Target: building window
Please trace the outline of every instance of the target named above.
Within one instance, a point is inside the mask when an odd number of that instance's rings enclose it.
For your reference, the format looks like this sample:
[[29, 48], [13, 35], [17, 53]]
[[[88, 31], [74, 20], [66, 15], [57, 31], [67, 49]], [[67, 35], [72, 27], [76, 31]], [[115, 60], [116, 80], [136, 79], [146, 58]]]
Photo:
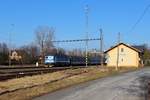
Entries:
[[123, 59], [122, 57], [122, 61], [123, 63]]
[[124, 52], [124, 50], [125, 49], [121, 48], [121, 52]]

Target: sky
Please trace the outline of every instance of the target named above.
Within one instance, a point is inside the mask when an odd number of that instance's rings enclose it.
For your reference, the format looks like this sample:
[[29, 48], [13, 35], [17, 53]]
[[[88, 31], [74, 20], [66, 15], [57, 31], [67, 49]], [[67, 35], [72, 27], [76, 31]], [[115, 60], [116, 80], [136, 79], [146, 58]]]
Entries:
[[[99, 38], [100, 36], [99, 29], [102, 28], [104, 37], [104, 48], [107, 49], [111, 46], [116, 44], [119, 31], [121, 34], [121, 42], [123, 42], [131, 45], [136, 44], [143, 44], [145, 43], [150, 45], [150, 39], [149, 41], [150, 33], [150, 7], [148, 10], [140, 21], [132, 31], [131, 29], [137, 21], [144, 11], [145, 8], [150, 4], [150, 0], [0, 0], [0, 42], [4, 42], [9, 43], [9, 36], [11, 32], [11, 39], [13, 47], [18, 47], [32, 43], [35, 41], [35, 29], [39, 26], [47, 26], [55, 28], [55, 40], [63, 40], [80, 39], [85, 38], [86, 34], [86, 24], [85, 9], [85, 5], [89, 5], [89, 26], [88, 30], [89, 34], [89, 38]], [[74, 48], [85, 49], [85, 43], [81, 43], [56, 43], [55, 45], [59, 47], [66, 48]], [[93, 49], [95, 48], [99, 48], [99, 41], [93, 41], [89, 43], [89, 48]]]

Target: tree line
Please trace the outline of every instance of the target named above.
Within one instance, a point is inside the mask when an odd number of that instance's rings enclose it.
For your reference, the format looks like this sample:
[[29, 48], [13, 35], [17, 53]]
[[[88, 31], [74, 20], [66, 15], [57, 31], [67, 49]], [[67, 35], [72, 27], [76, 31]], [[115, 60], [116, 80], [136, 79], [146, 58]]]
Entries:
[[66, 51], [65, 49], [61, 48], [57, 48], [55, 47], [53, 42], [51, 42], [55, 39], [54, 35], [55, 33], [55, 29], [53, 27], [43, 26], [39, 26], [35, 29], [34, 33], [35, 35], [35, 39], [32, 44], [24, 45], [22, 46], [14, 49], [9, 48], [9, 46], [5, 43], [0, 43], [0, 65], [8, 65], [9, 59], [10, 58], [12, 58], [9, 55], [9, 50], [11, 49], [11, 56], [14, 51], [17, 52], [18, 56], [22, 56], [21, 57], [18, 61], [18, 59], [11, 59], [11, 63], [14, 64], [34, 64], [38, 61], [40, 63], [44, 63], [44, 59], [45, 55], [49, 55], [49, 54], [53, 55], [58, 54], [73, 56], [84, 56], [85, 54], [85, 52], [79, 49], [75, 49], [70, 51]]
[[[79, 49], [69, 50], [71, 51], [66, 50], [62, 48], [56, 48], [53, 42], [52, 42], [55, 38], [55, 29], [53, 27], [43, 26], [39, 26], [35, 29], [34, 33], [35, 35], [35, 39], [32, 44], [24, 45], [22, 46], [12, 50], [11, 48], [11, 54], [14, 50], [15, 51], [21, 56], [21, 59], [17, 61], [18, 60], [12, 59], [12, 64], [34, 64], [38, 61], [40, 63], [44, 63], [44, 59], [45, 55], [49, 55], [49, 54], [53, 55], [58, 54], [63, 54], [71, 56], [85, 56], [85, 51], [83, 51]], [[7, 65], [9, 61], [9, 46], [5, 43], [0, 43], [0, 65]], [[150, 47], [149, 49], [148, 45], [144, 44], [145, 45], [135, 45], [135, 47], [141, 49], [143, 53], [142, 57], [144, 61], [147, 65], [150, 65]], [[97, 56], [94, 54], [90, 54], [89, 52], [88, 56]]]

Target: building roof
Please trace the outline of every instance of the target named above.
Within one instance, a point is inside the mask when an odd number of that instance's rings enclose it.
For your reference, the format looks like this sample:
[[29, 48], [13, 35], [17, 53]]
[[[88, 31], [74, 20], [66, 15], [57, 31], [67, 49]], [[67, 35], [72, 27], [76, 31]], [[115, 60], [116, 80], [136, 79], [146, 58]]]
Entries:
[[133, 45], [131, 46], [139, 50], [143, 53], [147, 47], [144, 45]]
[[119, 45], [123, 45], [129, 48], [130, 48], [135, 51], [141, 53], [141, 50], [138, 49], [128, 45], [124, 43], [120, 43], [117, 45], [112, 47], [103, 53], [106, 53], [115, 48], [119, 46]]

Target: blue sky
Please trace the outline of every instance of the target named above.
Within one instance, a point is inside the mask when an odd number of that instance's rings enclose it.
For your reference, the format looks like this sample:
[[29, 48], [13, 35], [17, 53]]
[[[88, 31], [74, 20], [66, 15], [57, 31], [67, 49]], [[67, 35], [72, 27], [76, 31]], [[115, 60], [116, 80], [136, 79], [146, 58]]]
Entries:
[[[146, 43], [150, 45], [150, 39], [149, 41], [150, 33], [150, 8], [147, 12], [141, 21], [140, 21], [133, 31], [129, 31], [136, 22], [143, 12], [146, 6], [150, 4], [150, 0], [1, 0], [0, 3], [0, 42], [8, 42], [8, 38], [10, 31], [12, 34], [12, 44], [17, 47], [19, 46], [28, 44], [34, 41], [35, 37], [34, 31], [37, 26], [41, 25], [45, 26], [45, 25], [54, 27], [56, 31], [55, 35], [55, 39], [58, 40], [73, 39], [77, 39], [84, 38], [86, 29], [85, 26], [85, 14], [84, 8], [87, 3], [90, 9], [89, 16], [89, 37], [94, 38], [99, 37], [99, 28], [103, 29], [105, 49], [115, 44], [117, 40], [117, 35], [119, 31], [121, 34], [121, 41], [130, 44], [141, 44]], [[55, 44], [58, 46], [68, 48], [84, 48], [84, 43], [71, 43], [69, 44], [66, 43], [62, 44]], [[99, 48], [98, 41], [88, 43], [90, 48]], [[12, 28], [11, 24], [15, 24]]]

